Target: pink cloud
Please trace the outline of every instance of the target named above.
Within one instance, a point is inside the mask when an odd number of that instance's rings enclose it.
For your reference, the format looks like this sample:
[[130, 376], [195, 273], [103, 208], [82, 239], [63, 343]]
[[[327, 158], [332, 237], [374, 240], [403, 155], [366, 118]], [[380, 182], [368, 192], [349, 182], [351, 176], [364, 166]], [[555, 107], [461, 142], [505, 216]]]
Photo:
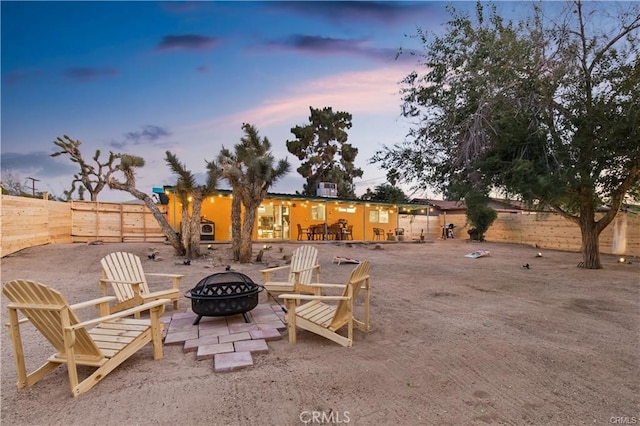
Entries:
[[385, 113], [396, 115], [400, 112], [399, 82], [411, 71], [398, 65], [384, 68], [368, 71], [342, 73], [311, 81], [291, 87], [287, 93], [280, 97], [266, 101], [257, 107], [224, 116], [216, 117], [211, 120], [194, 124], [194, 128], [216, 128], [233, 123], [249, 122], [261, 128], [284, 123], [293, 125], [304, 122], [308, 117], [309, 107], [319, 108], [330, 106], [335, 110], [347, 111], [353, 115]]

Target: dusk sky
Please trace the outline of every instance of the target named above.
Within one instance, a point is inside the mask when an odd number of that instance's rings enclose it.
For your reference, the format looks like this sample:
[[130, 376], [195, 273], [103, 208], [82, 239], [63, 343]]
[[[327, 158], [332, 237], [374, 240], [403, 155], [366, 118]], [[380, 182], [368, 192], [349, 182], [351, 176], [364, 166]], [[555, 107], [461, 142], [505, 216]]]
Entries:
[[[417, 58], [407, 54], [396, 59], [398, 49], [409, 51], [422, 48], [415, 36], [417, 28], [439, 32], [449, 17], [442, 2], [16, 2], [1, 1], [2, 131], [1, 168], [30, 187], [29, 177], [37, 178], [36, 189], [61, 196], [78, 170], [68, 156], [50, 157], [57, 147], [52, 143], [58, 136], [67, 135], [82, 142], [81, 150], [86, 161], [100, 148], [104, 161], [110, 151], [142, 156], [147, 164], [137, 172], [137, 188], [150, 194], [153, 187], [176, 183], [164, 159], [166, 149], [172, 151], [192, 171], [202, 177], [206, 160], [214, 161], [222, 145], [231, 149], [242, 137], [241, 123], [251, 123], [271, 142], [276, 159], [288, 158], [292, 166], [290, 174], [279, 181], [269, 192], [293, 193], [302, 190], [303, 178], [295, 171], [300, 162], [287, 151], [285, 141], [294, 138], [290, 128], [308, 123], [309, 107], [328, 107], [354, 115], [348, 141], [359, 149], [355, 165], [364, 169], [364, 177], [355, 180], [357, 196], [387, 180], [384, 171], [368, 162], [377, 149], [403, 140], [411, 124], [400, 116], [400, 80], [419, 66]], [[133, 198], [126, 192], [105, 190], [99, 197], [99, 201], [124, 201]], [[507, 12], [531, 6], [527, 3], [497, 3], [498, 9]], [[455, 2], [456, 9], [475, 8], [475, 2]], [[220, 188], [229, 188], [222, 180]]]

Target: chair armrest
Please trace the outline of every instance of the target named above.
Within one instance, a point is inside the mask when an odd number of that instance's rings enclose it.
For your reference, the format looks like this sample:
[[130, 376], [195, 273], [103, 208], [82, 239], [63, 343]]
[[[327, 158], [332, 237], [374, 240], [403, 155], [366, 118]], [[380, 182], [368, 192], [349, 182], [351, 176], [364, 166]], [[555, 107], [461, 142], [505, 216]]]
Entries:
[[134, 294], [140, 296], [141, 294], [141, 290], [140, 286], [144, 283], [141, 281], [133, 281], [117, 280], [113, 280], [102, 278], [104, 279], [100, 279], [100, 286], [101, 284], [103, 294], [106, 296], [107, 293], [106, 284], [107, 283], [125, 284], [130, 285]]
[[346, 296], [323, 296], [315, 295], [293, 294], [282, 294], [277, 297], [282, 299], [289, 300], [330, 300], [334, 301], [345, 300], [349, 300], [350, 298]]
[[290, 265], [284, 265], [282, 266], [274, 267], [260, 270], [260, 272], [264, 273], [268, 273], [272, 271], [281, 270], [285, 269], [290, 268]]
[[[32, 309], [51, 310], [52, 308], [59, 309], [63, 309], [65, 305], [51, 305], [47, 304], [43, 305], [38, 305], [30, 303], [11, 302], [7, 305], [7, 309], [14, 309], [17, 311], [21, 309]], [[26, 322], [30, 322], [29, 318], [24, 317], [18, 320], [18, 325]], [[5, 323], [5, 326], [11, 327], [11, 323]]]
[[113, 280], [105, 278], [103, 278], [99, 280], [102, 283], [111, 283], [130, 284], [141, 284], [144, 282], [140, 281], [136, 281], [118, 280]]
[[145, 276], [152, 277], [158, 277], [171, 278], [172, 280], [172, 288], [178, 290], [182, 279], [185, 276], [181, 274], [158, 273], [145, 273]]
[[330, 288], [343, 289], [347, 286], [343, 284], [333, 284], [315, 283], [311, 283], [309, 284], [304, 284], [305, 286], [309, 287], [326, 288]]
[[290, 268], [290, 265], [284, 265], [282, 266], [274, 267], [261, 270], [260, 271], [263, 275], [263, 279], [266, 283], [267, 282], [271, 281], [271, 272], [288, 269]]
[[110, 309], [109, 302], [115, 301], [118, 299], [114, 296], [106, 296], [100, 298], [78, 303], [69, 306], [73, 310], [81, 309], [87, 307], [96, 306], [99, 312], [99, 315], [107, 315]]
[[69, 329], [74, 330], [85, 328], [89, 326], [98, 324], [102, 322], [108, 321], [133, 315], [133, 314], [144, 311], [149, 310], [156, 307], [161, 307], [161, 309], [164, 309], [164, 305], [172, 301], [168, 299], [158, 299], [158, 300], [150, 302], [125, 310], [112, 314], [96, 318], [78, 323], [70, 326]]
[[318, 269], [320, 268], [320, 265], [318, 264], [315, 265], [310, 267], [294, 270], [291, 271], [294, 273], [299, 273], [311, 270]]
[[185, 276], [181, 274], [157, 273], [145, 273], [145, 276], [165, 277], [177, 278], [181, 278]]
[[117, 300], [115, 296], [106, 296], [96, 299], [94, 299], [70, 305], [70, 309], [74, 310], [83, 308], [102, 304]]

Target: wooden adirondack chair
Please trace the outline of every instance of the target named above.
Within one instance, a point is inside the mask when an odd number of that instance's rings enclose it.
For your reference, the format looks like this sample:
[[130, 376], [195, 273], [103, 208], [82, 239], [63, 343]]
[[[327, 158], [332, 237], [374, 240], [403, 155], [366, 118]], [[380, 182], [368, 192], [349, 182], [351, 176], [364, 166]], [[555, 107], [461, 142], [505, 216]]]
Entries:
[[[353, 326], [367, 333], [370, 329], [369, 320], [369, 307], [370, 291], [369, 274], [370, 264], [369, 260], [364, 260], [354, 268], [346, 285], [334, 284], [313, 284], [309, 286], [324, 289], [339, 288], [343, 289], [341, 296], [317, 295], [285, 294], [278, 296], [285, 300], [287, 311], [286, 317], [290, 344], [296, 343], [296, 327], [310, 331], [333, 341], [343, 346], [350, 347], [353, 342]], [[354, 304], [362, 288], [364, 292], [364, 316], [362, 320], [354, 319]], [[347, 337], [337, 333], [339, 330], [347, 325]], [[307, 301], [297, 307], [296, 301]], [[330, 305], [324, 302], [332, 302], [337, 301], [337, 305]]]
[[[178, 310], [178, 302], [182, 295], [178, 289], [183, 275], [158, 273], [145, 273], [139, 257], [131, 253], [123, 252], [115, 252], [106, 256], [101, 260], [102, 270], [102, 277], [99, 283], [104, 296], [108, 295], [107, 284], [111, 284], [117, 303], [111, 308], [112, 312], [117, 312], [155, 300], [166, 299], [173, 303], [173, 309]], [[156, 277], [171, 278], [173, 288], [151, 292], [146, 277]], [[135, 318], [140, 318], [138, 313]]]
[[[31, 386], [62, 364], [66, 364], [68, 372], [71, 394], [76, 397], [92, 388], [108, 374], [148, 343], [153, 343], [153, 359], [163, 358], [162, 337], [163, 324], [160, 320], [166, 300], [158, 300], [115, 314], [108, 315], [108, 304], [115, 297], [105, 297], [69, 306], [65, 299], [58, 291], [39, 283], [26, 280], [13, 280], [3, 286], [3, 294], [11, 301], [8, 305], [9, 329], [13, 345], [18, 378], [17, 385], [18, 389]], [[31, 373], [27, 373], [25, 361], [23, 344], [20, 332], [20, 323], [29, 322], [52, 344], [56, 351], [41, 367]], [[102, 317], [81, 322], [73, 311], [89, 306], [97, 306]], [[79, 382], [77, 365], [95, 367], [95, 371], [83, 380]], [[150, 311], [150, 319], [123, 318], [142, 311]], [[18, 312], [24, 315], [23, 319], [18, 319]]]
[[[265, 282], [264, 286], [266, 291], [268, 301], [271, 293], [278, 292], [285, 292], [308, 293], [316, 294], [318, 290], [307, 286], [311, 283], [314, 271], [316, 272], [316, 281], [319, 280], [320, 269], [317, 258], [319, 253], [315, 247], [308, 245], [304, 245], [297, 248], [293, 251], [290, 264], [261, 270]], [[282, 281], [272, 280], [272, 272], [289, 270], [288, 279]]]

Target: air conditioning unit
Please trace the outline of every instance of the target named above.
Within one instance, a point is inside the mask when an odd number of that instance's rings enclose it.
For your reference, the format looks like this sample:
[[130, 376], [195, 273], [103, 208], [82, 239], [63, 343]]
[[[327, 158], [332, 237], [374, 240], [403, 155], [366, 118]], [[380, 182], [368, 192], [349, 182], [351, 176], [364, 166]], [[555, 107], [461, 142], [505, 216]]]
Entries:
[[329, 182], [321, 182], [317, 184], [316, 195], [322, 197], [330, 197], [337, 198], [337, 184]]

